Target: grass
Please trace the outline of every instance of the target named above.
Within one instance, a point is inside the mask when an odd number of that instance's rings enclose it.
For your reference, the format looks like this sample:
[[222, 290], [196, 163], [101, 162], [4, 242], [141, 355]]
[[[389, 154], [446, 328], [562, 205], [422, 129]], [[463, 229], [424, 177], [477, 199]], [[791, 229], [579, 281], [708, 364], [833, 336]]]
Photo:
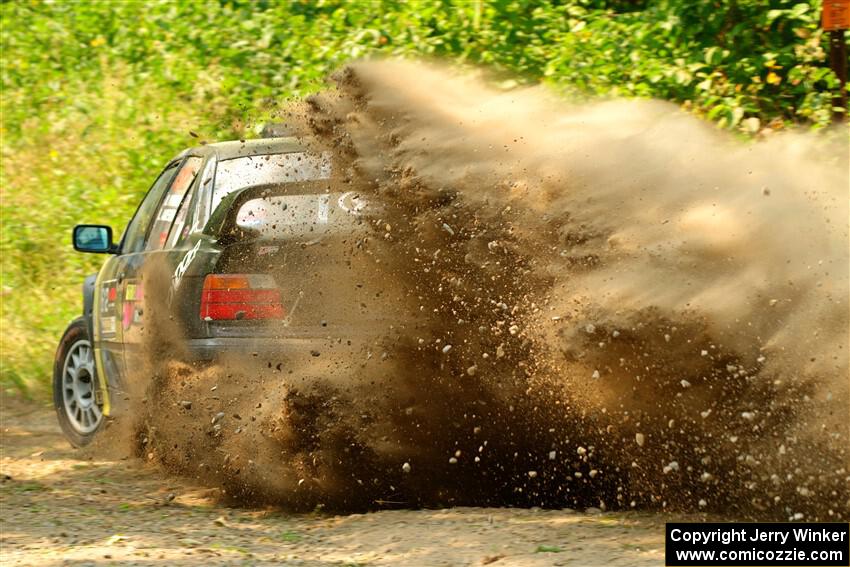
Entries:
[[52, 487], [33, 481], [29, 481], [24, 483], [8, 485], [10, 491], [16, 493], [20, 493], [41, 492], [50, 491]]
[[536, 548], [535, 553], [560, 553], [564, 551], [563, 549], [557, 546], [547, 545], [540, 545]]
[[303, 536], [295, 532], [291, 531], [285, 531], [280, 534], [279, 539], [287, 543], [296, 543], [302, 540]]
[[109, 224], [119, 236], [142, 197], [166, 161], [185, 146], [193, 145], [188, 130], [202, 131], [217, 114], [202, 112], [198, 100], [185, 101], [166, 90], [138, 89], [121, 69], [112, 69], [99, 85], [81, 85], [70, 109], [67, 101], [56, 101], [32, 128], [34, 134], [19, 141], [13, 148], [3, 143], [0, 189], [0, 275], [2, 347], [1, 382], [41, 398], [49, 392], [54, 352], [65, 326], [82, 312], [82, 278], [98, 270], [105, 257], [73, 252], [70, 240], [72, 226], [80, 222]]

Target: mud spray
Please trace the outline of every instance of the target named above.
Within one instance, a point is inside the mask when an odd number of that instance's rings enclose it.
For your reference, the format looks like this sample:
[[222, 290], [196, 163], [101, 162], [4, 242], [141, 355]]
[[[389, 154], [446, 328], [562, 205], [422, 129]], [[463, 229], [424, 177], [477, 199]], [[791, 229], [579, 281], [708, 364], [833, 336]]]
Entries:
[[337, 191], [354, 191], [383, 203], [382, 218], [372, 220], [368, 235], [351, 243], [338, 270], [299, 265], [328, 300], [312, 307], [326, 317], [335, 297], [369, 296], [357, 303], [365, 318], [382, 310], [369, 337], [328, 338], [327, 348], [267, 360], [253, 355], [201, 370], [176, 364], [156, 365], [141, 416], [140, 451], [171, 469], [215, 484], [236, 501], [273, 503], [301, 509], [474, 504], [708, 511], [738, 516], [823, 520], [850, 517], [848, 329], [848, 148], [793, 133], [745, 145], [665, 103], [620, 101], [568, 106], [537, 89], [497, 92], [459, 73], [411, 63], [376, 62], [351, 65], [336, 75], [334, 87], [287, 112], [306, 139], [334, 155]]

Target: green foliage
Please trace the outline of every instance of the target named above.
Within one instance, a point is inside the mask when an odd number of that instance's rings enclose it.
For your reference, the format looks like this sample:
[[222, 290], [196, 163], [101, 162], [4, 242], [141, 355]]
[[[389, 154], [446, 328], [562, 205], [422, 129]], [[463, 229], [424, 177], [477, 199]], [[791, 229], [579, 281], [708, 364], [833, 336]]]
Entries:
[[280, 540], [287, 543], [296, 543], [302, 540], [303, 536], [296, 532], [289, 530], [280, 533]]
[[557, 82], [602, 94], [649, 96], [684, 102], [708, 118], [728, 127], [740, 126], [750, 132], [757, 131], [759, 123], [781, 126], [784, 121], [807, 121], [817, 126], [827, 126], [832, 111], [831, 100], [839, 88], [837, 78], [827, 66], [828, 36], [819, 29], [820, 6], [797, 2], [752, 0], [692, 0], [688, 1], [660, 0], [641, 12], [602, 15], [583, 10], [570, 10], [571, 33], [561, 36], [559, 53], [549, 60], [543, 73]]
[[657, 97], [679, 102], [723, 126], [749, 132], [797, 121], [820, 128], [828, 123], [838, 81], [826, 65], [827, 37], [817, 28], [821, 4], [781, 0], [411, 0], [293, 0], [289, 2], [262, 0], [156, 1], [141, 2], [20, 0], [2, 3], [2, 141], [0, 263], [2, 270], [2, 382], [23, 388], [48, 385], [54, 347], [66, 323], [79, 312], [82, 276], [95, 271], [102, 258], [72, 253], [69, 241], [70, 227], [82, 221], [112, 223], [118, 234], [162, 164], [181, 148], [195, 143], [187, 133], [192, 129], [208, 140], [250, 135], [255, 122], [280, 102], [318, 90], [325, 76], [345, 62], [374, 54], [443, 58], [471, 65], [483, 64], [499, 76], [524, 84], [546, 83], [573, 96], [603, 95]]
[[837, 80], [826, 64], [827, 38], [819, 29], [820, 2], [804, 3], [788, 0], [657, 0], [653, 2], [601, 1], [546, 2], [539, 0], [392, 0], [349, 2], [342, 0], [306, 0], [287, 2], [226, 1], [212, 2], [23, 2], [3, 4], [3, 20], [16, 25], [4, 26], [4, 86], [21, 105], [10, 105], [5, 121], [13, 132], [30, 115], [76, 92], [67, 84], [102, 79], [104, 66], [129, 64], [132, 90], [156, 84], [182, 95], [200, 94], [231, 109], [255, 108], [282, 97], [297, 96], [315, 89], [329, 72], [348, 60], [374, 53], [449, 57], [522, 75], [529, 82], [544, 80], [577, 92], [646, 96], [689, 102], [730, 126], [751, 115], [766, 121], [776, 118], [826, 124]]

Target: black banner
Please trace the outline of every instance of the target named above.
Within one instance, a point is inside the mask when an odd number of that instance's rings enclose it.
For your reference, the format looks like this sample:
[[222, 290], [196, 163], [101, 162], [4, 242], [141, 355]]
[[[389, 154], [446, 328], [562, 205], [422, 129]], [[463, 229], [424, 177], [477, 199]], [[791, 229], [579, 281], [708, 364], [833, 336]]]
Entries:
[[850, 566], [850, 524], [844, 523], [667, 523], [666, 528], [665, 562], [667, 566], [697, 567], [702, 566], [790, 566], [817, 567]]

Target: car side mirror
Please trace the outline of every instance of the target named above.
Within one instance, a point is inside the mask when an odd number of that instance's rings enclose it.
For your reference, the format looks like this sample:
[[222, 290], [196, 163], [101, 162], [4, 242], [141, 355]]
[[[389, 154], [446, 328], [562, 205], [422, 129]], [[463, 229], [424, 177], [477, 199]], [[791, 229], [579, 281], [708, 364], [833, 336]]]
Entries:
[[112, 231], [111, 227], [103, 225], [76, 225], [73, 230], [73, 246], [76, 251], [94, 253], [115, 253], [117, 248], [112, 241]]

